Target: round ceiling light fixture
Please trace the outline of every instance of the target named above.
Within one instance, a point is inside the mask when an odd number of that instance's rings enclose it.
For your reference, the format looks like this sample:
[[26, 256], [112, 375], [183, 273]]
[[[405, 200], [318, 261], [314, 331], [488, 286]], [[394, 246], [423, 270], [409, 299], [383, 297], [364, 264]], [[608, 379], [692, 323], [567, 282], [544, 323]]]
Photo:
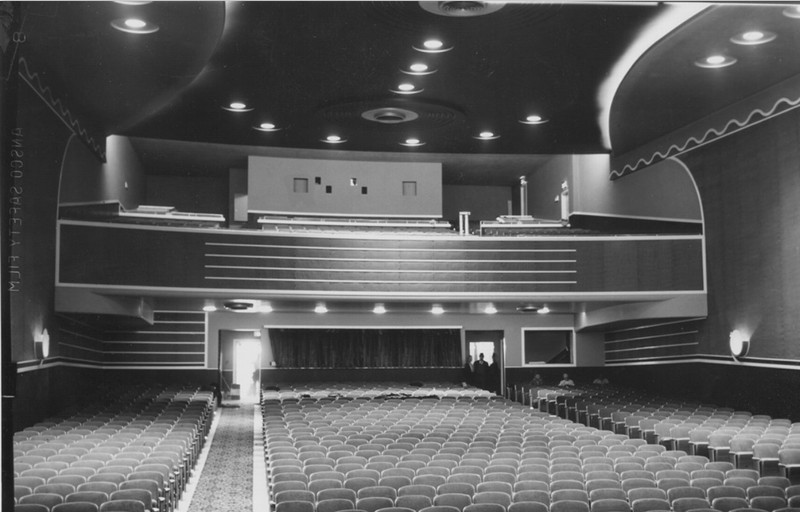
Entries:
[[425, 53], [443, 53], [452, 50], [452, 47], [446, 46], [444, 42], [439, 39], [432, 38], [424, 41], [421, 46], [412, 46], [416, 50]]
[[536, 125], [543, 124], [548, 122], [548, 120], [542, 116], [537, 114], [532, 114], [527, 116], [523, 119], [519, 120], [520, 123], [530, 125]]
[[407, 67], [409, 68], [401, 69], [401, 73], [402, 72], [409, 75], [420, 76], [429, 75], [435, 73], [436, 71], [435, 69], [431, 69], [426, 63], [415, 62]]
[[222, 303], [225, 309], [236, 312], [241, 312], [250, 310], [254, 307], [254, 303], [250, 301], [242, 300], [234, 300]]
[[499, 138], [500, 136], [490, 131], [483, 131], [473, 138], [480, 140], [494, 140]]
[[422, 142], [420, 139], [412, 137], [407, 139], [403, 142], [398, 143], [403, 146], [410, 147], [417, 147], [425, 145], [425, 142]]
[[783, 15], [790, 18], [800, 19], [800, 5], [796, 5], [798, 6], [794, 6], [786, 7], [783, 11]]
[[505, 6], [505, 2], [492, 2], [469, 0], [443, 0], [441, 1], [420, 1], [419, 4], [422, 9], [428, 12], [442, 16], [453, 17], [472, 17], [481, 16], [493, 13], [501, 9]]
[[282, 130], [273, 123], [269, 122], [264, 122], [252, 128], [256, 130], [264, 132], [274, 132]]
[[391, 89], [390, 92], [397, 94], [409, 95], [412, 94], [417, 94], [425, 90], [421, 88], [417, 89], [415, 85], [410, 83], [400, 83], [396, 89]]
[[323, 142], [331, 144], [337, 144], [346, 142], [347, 140], [338, 135], [332, 134], [331, 134], [320, 140]]
[[134, 34], [149, 34], [157, 32], [159, 30], [159, 26], [155, 24], [139, 18], [119, 18], [111, 21], [111, 26], [115, 29], [124, 32]]
[[714, 54], [695, 61], [695, 65], [702, 68], [712, 69], [728, 67], [733, 65], [737, 62], [736, 58], [720, 54]]
[[241, 101], [234, 101], [223, 107], [221, 107], [225, 110], [232, 112], [248, 112], [253, 110], [253, 108], [248, 106], [247, 104]]
[[736, 44], [743, 45], [758, 45], [767, 43], [775, 40], [777, 36], [774, 32], [754, 30], [741, 33], [731, 38], [731, 41]]
[[361, 117], [367, 120], [387, 124], [395, 124], [412, 121], [418, 118], [419, 114], [416, 112], [406, 109], [394, 107], [382, 107], [380, 108], [372, 109], [362, 112]]

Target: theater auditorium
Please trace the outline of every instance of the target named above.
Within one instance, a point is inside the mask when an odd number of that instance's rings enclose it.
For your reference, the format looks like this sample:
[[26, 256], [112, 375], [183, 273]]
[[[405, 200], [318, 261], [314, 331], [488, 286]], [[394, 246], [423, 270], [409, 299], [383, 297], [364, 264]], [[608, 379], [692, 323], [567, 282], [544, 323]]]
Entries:
[[27, 512], [791, 512], [800, 508], [800, 5], [785, 2], [531, 1], [125, 2], [0, 2], [2, 150], [2, 511]]

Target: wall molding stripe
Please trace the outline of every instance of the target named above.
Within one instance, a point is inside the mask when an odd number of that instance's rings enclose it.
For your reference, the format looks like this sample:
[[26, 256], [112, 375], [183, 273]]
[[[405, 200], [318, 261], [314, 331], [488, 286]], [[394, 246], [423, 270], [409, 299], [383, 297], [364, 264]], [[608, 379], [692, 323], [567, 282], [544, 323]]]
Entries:
[[452, 259], [398, 258], [362, 258], [328, 257], [292, 256], [266, 255], [230, 254], [218, 253], [206, 253], [205, 257], [230, 258], [263, 259], [288, 260], [330, 261], [345, 262], [390, 262], [395, 263], [399, 262], [418, 263], [451, 263], [455, 262], [464, 263], [529, 263], [532, 261], [539, 263], [574, 263], [578, 260], [573, 259], [543, 260], [516, 260], [508, 259], [504, 260], [486, 259], [460, 259], [456, 260]]
[[87, 351], [96, 353], [100, 354], [104, 354], [105, 352], [101, 350], [91, 349], [93, 348], [84, 347], [67, 343], [61, 342], [59, 342], [58, 347], [63, 347], [61, 346], [73, 348], [79, 350]]
[[545, 281], [539, 280], [517, 281], [490, 281], [468, 280], [455, 281], [433, 280], [417, 280], [413, 281], [401, 280], [383, 280], [331, 279], [289, 278], [262, 278], [249, 276], [245, 277], [209, 276], [203, 276], [207, 280], [253, 281], [270, 282], [308, 282], [317, 283], [321, 282], [332, 283], [361, 284], [403, 284], [407, 285], [430, 284], [495, 284], [512, 285], [543, 284], [562, 285], [577, 284], [577, 281]]
[[590, 217], [597, 217], [621, 219], [627, 219], [651, 221], [670, 222], [681, 223], [702, 224], [702, 219], [682, 218], [675, 218], [661, 217], [647, 216], [625, 215], [608, 213], [577, 211], [572, 211], [569, 216], [578, 215]]
[[688, 346], [694, 346], [699, 345], [699, 342], [691, 342], [689, 343], [673, 344], [669, 344], [637, 347], [621, 349], [606, 350], [605, 352], [608, 353], [632, 352], [638, 351], [655, 350], [668, 348], [672, 348]]
[[[696, 132], [680, 142], [672, 143], [664, 149], [655, 150], [650, 156], [638, 158], [632, 163], [627, 163], [620, 169], [612, 169], [610, 175], [611, 179], [616, 179], [633, 172], [637, 171], [658, 161], [677, 156], [720, 140], [800, 107], [800, 96], [792, 97], [781, 96], [768, 108], [754, 107], [743, 119], [732, 117], [719, 128], [714, 127], [708, 128], [701, 134], [702, 128], [695, 128]], [[661, 142], [665, 145], [669, 142]]]
[[642, 326], [627, 327], [625, 328], [606, 331], [606, 334], [609, 334], [625, 332], [648, 329], [652, 328], [678, 324], [694, 322], [699, 320], [703, 320], [705, 317], [698, 317], [696, 318], [684, 319], [659, 323], [655, 324], [650, 324]]
[[[203, 268], [212, 269], [226, 269], [276, 271], [285, 271], [289, 270], [294, 271], [335, 273], [337, 272], [352, 273], [364, 273], [365, 269], [359, 268], [354, 269], [334, 268], [288, 267], [273, 267], [251, 266], [227, 265], [214, 265], [206, 264]], [[482, 270], [470, 269], [469, 274], [563, 274], [568, 273], [572, 274], [577, 273], [577, 270], [512, 270], [500, 269]], [[419, 273], [454, 274], [464, 273], [464, 270], [418, 269], [369, 269], [369, 273], [410, 274]], [[540, 263], [542, 261], [532, 260], [528, 263]]]
[[685, 331], [673, 333], [668, 333], [656, 335], [620, 339], [616, 339], [604, 342], [605, 345], [634, 341], [644, 340], [659, 339], [663, 338], [679, 336], [693, 334], [697, 334], [700, 332], [696, 330], [694, 331]]
[[84, 143], [93, 154], [99, 158], [102, 162], [106, 163], [105, 141], [98, 143], [81, 124], [81, 123], [65, 105], [62, 100], [54, 95], [52, 89], [48, 86], [44, 85], [38, 73], [31, 70], [25, 58], [21, 56], [18, 60], [19, 66], [19, 76], [62, 122], [66, 127]]

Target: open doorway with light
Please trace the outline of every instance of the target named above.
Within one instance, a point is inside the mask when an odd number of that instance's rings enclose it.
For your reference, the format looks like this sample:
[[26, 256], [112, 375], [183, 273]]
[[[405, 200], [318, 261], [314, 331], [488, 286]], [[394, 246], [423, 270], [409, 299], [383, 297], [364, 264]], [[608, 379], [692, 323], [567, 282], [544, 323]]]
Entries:
[[[485, 368], [486, 376], [481, 376], [476, 372], [473, 376], [475, 386], [500, 395], [504, 394], [505, 379], [504, 364], [505, 356], [504, 331], [478, 331], [466, 330], [465, 335], [467, 354], [472, 356], [473, 366], [477, 368], [475, 364], [479, 361], [482, 354], [484, 360], [487, 364]], [[493, 362], [497, 364], [499, 375], [493, 376], [488, 368]]]
[[259, 400], [260, 390], [260, 375], [262, 351], [260, 334], [253, 331], [243, 331], [221, 330], [220, 335], [220, 350], [219, 354], [220, 386], [223, 393], [223, 398], [230, 401], [236, 401], [244, 403], [254, 403]]

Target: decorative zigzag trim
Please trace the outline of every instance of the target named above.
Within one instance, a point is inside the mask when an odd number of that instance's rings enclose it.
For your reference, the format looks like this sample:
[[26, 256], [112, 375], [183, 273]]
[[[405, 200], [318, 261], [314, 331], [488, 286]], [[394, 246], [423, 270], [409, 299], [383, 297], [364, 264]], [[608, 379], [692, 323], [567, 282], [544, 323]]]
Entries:
[[[731, 118], [720, 131], [714, 128], [707, 130], [701, 138], [691, 136], [682, 145], [672, 144], [665, 152], [657, 151], [648, 158], [640, 158], [633, 165], [627, 164], [620, 170], [611, 170], [611, 179], [618, 178], [664, 159], [684, 153], [715, 141], [743, 130], [776, 116], [800, 107], [800, 97], [794, 100], [784, 97], [776, 101], [770, 110], [766, 112], [759, 108], [754, 109], [743, 122]], [[786, 107], [779, 110], [780, 105], [785, 103]], [[755, 115], [761, 116], [754, 121]]]
[[71, 111], [64, 104], [61, 99], [55, 97], [50, 87], [43, 84], [39, 74], [31, 71], [24, 57], [19, 57], [19, 75], [62, 121], [69, 129], [87, 145], [92, 152], [104, 162], [106, 161], [106, 156], [104, 144], [100, 144], [96, 142], [93, 136], [89, 134], [87, 130], [82, 127], [80, 121], [74, 117]]

